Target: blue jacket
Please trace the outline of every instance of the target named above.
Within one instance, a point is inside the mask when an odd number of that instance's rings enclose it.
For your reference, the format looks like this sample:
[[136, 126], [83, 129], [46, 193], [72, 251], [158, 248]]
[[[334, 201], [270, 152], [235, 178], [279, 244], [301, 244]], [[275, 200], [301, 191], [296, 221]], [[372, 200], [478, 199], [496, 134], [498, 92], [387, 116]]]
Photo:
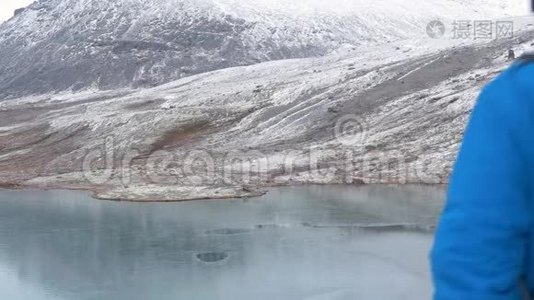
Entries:
[[521, 290], [534, 291], [534, 229], [533, 225], [534, 151], [534, 62], [519, 61], [486, 86], [479, 97], [467, 128], [458, 158], [451, 178], [446, 206], [437, 230], [435, 243], [431, 255], [432, 270], [435, 287], [434, 300], [522, 300]]

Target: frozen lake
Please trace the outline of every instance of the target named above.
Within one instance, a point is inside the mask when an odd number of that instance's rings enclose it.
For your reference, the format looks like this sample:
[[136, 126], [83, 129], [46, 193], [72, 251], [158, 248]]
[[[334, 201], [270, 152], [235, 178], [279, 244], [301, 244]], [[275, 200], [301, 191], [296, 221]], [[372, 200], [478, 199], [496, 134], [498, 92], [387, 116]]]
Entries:
[[444, 189], [431, 186], [370, 186], [358, 187], [338, 186], [278, 187], [266, 195], [255, 199], [222, 200], [159, 204], [106, 202], [91, 199], [84, 193], [69, 191], [0, 191], [0, 299], [18, 300], [22, 299], [41, 300], [55, 299], [78, 300], [156, 300], [267, 299], [287, 300], [352, 299], [364, 300], [389, 299], [430, 300], [432, 291], [429, 276], [428, 253], [432, 240], [431, 229], [442, 207]]

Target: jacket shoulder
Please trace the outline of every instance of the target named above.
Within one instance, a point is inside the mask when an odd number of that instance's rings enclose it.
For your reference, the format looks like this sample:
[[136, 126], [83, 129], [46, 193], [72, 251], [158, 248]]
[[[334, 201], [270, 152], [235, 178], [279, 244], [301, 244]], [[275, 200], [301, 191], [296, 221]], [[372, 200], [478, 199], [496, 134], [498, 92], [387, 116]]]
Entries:
[[525, 53], [518, 58], [518, 62], [526, 63], [530, 63], [534, 62], [534, 52], [529, 52]]
[[534, 52], [530, 53], [527, 53], [518, 58], [514, 63], [501, 73], [488, 84], [486, 85], [485, 89], [494, 91], [497, 90], [503, 90], [507, 92], [511, 95], [517, 95], [523, 97], [528, 95], [530, 97], [534, 96]]

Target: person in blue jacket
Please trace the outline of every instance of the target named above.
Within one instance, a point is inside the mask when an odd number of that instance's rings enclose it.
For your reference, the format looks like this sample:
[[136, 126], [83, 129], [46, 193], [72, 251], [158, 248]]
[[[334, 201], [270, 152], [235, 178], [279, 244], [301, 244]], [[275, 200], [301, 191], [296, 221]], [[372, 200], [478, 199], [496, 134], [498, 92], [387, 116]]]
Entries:
[[432, 270], [435, 288], [434, 300], [520, 300], [534, 291], [534, 190], [534, 57], [527, 56], [521, 58], [484, 88], [473, 110], [450, 182], [447, 202], [437, 230], [435, 243], [431, 253]]

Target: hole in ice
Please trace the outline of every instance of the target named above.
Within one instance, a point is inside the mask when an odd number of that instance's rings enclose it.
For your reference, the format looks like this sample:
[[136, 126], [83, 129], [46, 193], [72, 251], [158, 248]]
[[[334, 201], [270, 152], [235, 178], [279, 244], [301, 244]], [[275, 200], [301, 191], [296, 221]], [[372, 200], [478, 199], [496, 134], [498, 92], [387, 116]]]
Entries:
[[225, 260], [229, 257], [229, 254], [225, 252], [208, 252], [204, 253], [200, 253], [196, 255], [197, 259], [198, 259], [203, 262], [208, 263], [213, 263]]
[[250, 229], [240, 228], [223, 228], [219, 229], [207, 230], [205, 233], [209, 235], [230, 235], [246, 233], [251, 231]]

